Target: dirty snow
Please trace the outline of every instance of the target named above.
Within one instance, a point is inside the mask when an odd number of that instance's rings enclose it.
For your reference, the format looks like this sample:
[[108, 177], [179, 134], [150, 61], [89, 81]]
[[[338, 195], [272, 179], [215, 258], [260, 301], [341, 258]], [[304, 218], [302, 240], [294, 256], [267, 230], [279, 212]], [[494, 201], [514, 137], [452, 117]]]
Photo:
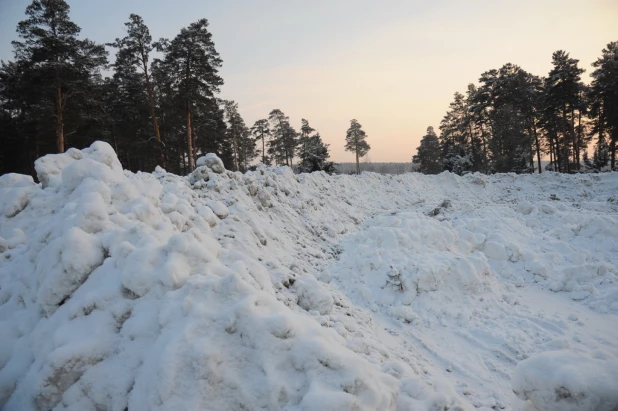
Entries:
[[0, 407], [9, 410], [164, 410], [187, 409], [230, 410], [470, 410], [474, 409], [555, 410], [612, 410], [617, 407], [618, 319], [618, 174], [591, 175], [437, 175], [410, 174], [389, 176], [366, 173], [360, 176], [294, 175], [287, 167], [261, 167], [244, 175], [224, 170], [221, 161], [212, 154], [197, 160], [198, 169], [185, 178], [157, 169], [153, 174], [125, 172], [109, 144], [98, 142], [86, 149], [43, 157], [35, 165], [40, 185], [29, 177], [11, 174], [0, 177]]

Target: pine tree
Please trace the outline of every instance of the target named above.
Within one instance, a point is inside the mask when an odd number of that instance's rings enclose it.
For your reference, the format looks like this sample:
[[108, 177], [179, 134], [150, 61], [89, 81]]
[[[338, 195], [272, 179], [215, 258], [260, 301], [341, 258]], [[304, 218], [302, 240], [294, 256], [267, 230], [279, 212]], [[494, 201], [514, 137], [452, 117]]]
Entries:
[[213, 98], [206, 98], [196, 105], [192, 114], [192, 125], [195, 136], [200, 136], [196, 140], [197, 154], [202, 155], [212, 152], [217, 154], [223, 161], [227, 168], [232, 168], [233, 160], [233, 155], [232, 148], [229, 141], [228, 128], [225, 119], [225, 112], [219, 99]]
[[[143, 73], [130, 66], [117, 66], [112, 78], [105, 81], [102, 87], [104, 91], [100, 97], [104, 110], [106, 125], [105, 137], [115, 149], [123, 166], [132, 171], [145, 170], [151, 171], [158, 165], [162, 165], [160, 148], [153, 131], [152, 113], [144, 83]], [[173, 139], [169, 137], [166, 141], [166, 150], [167, 160], [164, 165], [172, 172], [180, 173], [184, 171], [175, 160], [177, 155]], [[160, 118], [170, 119], [181, 114], [174, 107], [165, 106], [165, 115]], [[154, 88], [156, 83], [153, 69], [152, 83]], [[163, 127], [163, 120], [158, 126]]]
[[270, 158], [266, 155], [265, 144], [268, 139], [270, 139], [270, 131], [268, 119], [261, 119], [256, 121], [251, 129], [251, 132], [256, 141], [261, 141], [261, 145], [262, 147], [261, 151], [262, 155], [262, 163], [266, 165], [270, 165]]
[[469, 84], [465, 99], [466, 105], [466, 124], [470, 138], [470, 143], [468, 149], [470, 153], [471, 163], [471, 171], [476, 172], [481, 172], [486, 173], [488, 160], [487, 147], [487, 134], [484, 113], [477, 113], [474, 109], [473, 103], [478, 91], [477, 87], [473, 84]]
[[531, 172], [530, 164], [530, 144], [529, 137], [526, 132], [526, 126], [525, 117], [518, 108], [511, 104], [506, 104], [499, 107], [494, 114], [494, 120], [495, 134], [489, 143], [489, 147], [492, 154], [492, 169], [497, 172], [511, 172], [520, 173]]
[[300, 138], [299, 144], [301, 147], [301, 151], [306, 151], [305, 144], [306, 146], [307, 140], [310, 136], [315, 130], [309, 124], [308, 120], [304, 119], [301, 119]]
[[588, 169], [591, 169], [596, 171], [600, 171], [610, 163], [609, 149], [605, 141], [604, 137], [600, 136], [595, 147], [592, 160], [590, 160], [588, 156], [586, 151], [584, 151], [583, 158], [584, 163]]
[[140, 16], [135, 14], [130, 14], [129, 18], [129, 22], [125, 23], [127, 34], [124, 38], [118, 39], [110, 45], [118, 49], [114, 66], [117, 75], [130, 75], [135, 76], [136, 69], [142, 72], [140, 77], [143, 82], [147, 97], [158, 150], [161, 164], [164, 164], [162, 140], [156, 112], [155, 98], [150, 70], [150, 53], [155, 49], [155, 45], [152, 40], [149, 30]]
[[553, 67], [545, 81], [544, 115], [546, 127], [550, 130], [552, 142], [557, 146], [555, 150], [557, 161], [558, 170], [568, 172], [573, 168], [578, 169], [580, 157], [581, 139], [576, 130], [575, 123], [576, 119], [581, 118], [581, 114], [585, 109], [585, 102], [583, 98], [585, 89], [581, 80], [581, 75], [585, 70], [578, 67], [578, 60], [572, 58], [564, 51], [560, 50], [553, 53], [552, 58]]
[[301, 139], [307, 137], [309, 137], [315, 130], [309, 124], [308, 120], [304, 119], [301, 119], [301, 124], [300, 135]]
[[365, 156], [369, 151], [371, 147], [365, 140], [367, 136], [365, 132], [359, 122], [355, 119], [352, 119], [350, 127], [347, 131], [346, 135], [346, 139], [345, 150], [350, 151], [355, 153], [356, 165], [356, 173], [360, 175], [360, 169], [359, 158]]
[[441, 134], [440, 139], [442, 166], [443, 169], [461, 175], [472, 170], [472, 161], [471, 144], [472, 140], [470, 119], [468, 105], [465, 97], [457, 91], [454, 96], [454, 101], [449, 105], [449, 110], [441, 122], [440, 127]]
[[250, 129], [248, 127], [244, 127], [239, 142], [240, 161], [241, 167], [241, 171], [247, 171], [251, 163], [257, 158], [258, 158], [260, 153], [257, 147], [257, 140], [253, 136]]
[[[107, 61], [105, 48], [90, 41], [78, 39], [80, 28], [69, 19], [69, 5], [63, 0], [34, 0], [26, 9], [27, 19], [18, 23], [17, 31], [22, 41], [13, 41], [15, 58], [27, 72], [24, 77], [26, 88], [35, 87], [37, 98], [36, 104], [54, 120], [54, 128], [56, 136], [56, 151], [64, 152], [66, 143], [65, 123], [67, 119], [67, 111], [79, 111], [81, 104], [88, 103], [87, 98], [92, 91], [93, 78]], [[48, 128], [43, 123], [40, 128]]]
[[[593, 130], [598, 136], [595, 152], [602, 156], [603, 151], [609, 150], [610, 166], [613, 171], [616, 167], [616, 147], [618, 143], [618, 42], [610, 42], [602, 52], [602, 56], [591, 65], [596, 69], [591, 73], [592, 80], [589, 94], [591, 102], [591, 117], [594, 123]], [[607, 146], [607, 136], [609, 140], [609, 148]]]
[[91, 91], [92, 79], [107, 62], [105, 49], [102, 45], [98, 45], [87, 39], [83, 40], [78, 39], [80, 28], [69, 19], [69, 5], [63, 0], [34, 0], [26, 9], [27, 19], [19, 22], [17, 31], [22, 41], [13, 41], [16, 60], [28, 63], [28, 81], [36, 85], [41, 100], [52, 109], [56, 139], [56, 148], [58, 152], [65, 152], [65, 123], [67, 110], [79, 110], [79, 100], [85, 99]]
[[417, 154], [413, 157], [412, 162], [420, 165], [419, 170], [421, 173], [428, 174], [437, 174], [442, 171], [441, 158], [441, 151], [438, 137], [435, 132], [433, 127], [429, 126], [426, 135], [422, 137], [420, 145], [417, 149]]
[[238, 104], [233, 101], [223, 101], [226, 115], [228, 139], [232, 148], [233, 166], [233, 171], [246, 171], [249, 165], [258, 155], [256, 147], [256, 140], [252, 135], [238, 111]]
[[[187, 149], [187, 126], [186, 106], [183, 94], [179, 88], [178, 76], [169, 72], [166, 62], [156, 59], [152, 63], [152, 72], [153, 86], [159, 108], [161, 133], [165, 138], [165, 151], [167, 159], [167, 167], [180, 174], [189, 172]], [[213, 96], [205, 96], [195, 101], [191, 108], [191, 128], [194, 145], [193, 149], [194, 157], [207, 153], [216, 153], [222, 160], [227, 168], [232, 169], [234, 160], [233, 154], [228, 135], [223, 104], [220, 100]]]
[[240, 171], [240, 141], [246, 127], [242, 118], [238, 112], [238, 104], [230, 100], [223, 101], [226, 115], [226, 119], [228, 126], [228, 132], [230, 143], [231, 141], [233, 156], [233, 171]]
[[32, 93], [33, 88], [28, 86], [26, 79], [26, 68], [24, 62], [2, 62], [0, 69], [0, 142], [2, 149], [0, 149], [0, 174], [15, 172], [34, 175], [32, 164], [40, 152], [40, 141], [38, 129], [38, 121], [40, 109], [37, 96]]
[[270, 142], [268, 151], [277, 164], [282, 165], [286, 165], [293, 168], [293, 159], [296, 153], [296, 149], [298, 145], [298, 134], [290, 124], [289, 119], [280, 109], [273, 109], [269, 115], [270, 127], [272, 135], [272, 139]]
[[328, 150], [328, 144], [323, 143], [320, 134], [308, 135], [315, 130], [309, 127], [307, 121], [303, 119], [303, 126], [301, 129], [301, 141], [302, 141], [299, 152], [300, 162], [298, 166], [298, 171], [302, 173], [310, 173], [316, 171], [324, 171], [330, 174], [334, 171], [334, 162], [327, 161], [330, 156]]
[[539, 78], [528, 73], [516, 65], [509, 63], [504, 65], [498, 70], [490, 70], [482, 74], [480, 78], [481, 85], [468, 95], [469, 108], [475, 128], [479, 130], [479, 141], [474, 144], [482, 148], [491, 171], [500, 172], [531, 172], [534, 167], [534, 152], [536, 151], [540, 166], [541, 147], [538, 130], [538, 123], [539, 115], [538, 111], [541, 82]]
[[172, 86], [177, 92], [176, 100], [182, 104], [186, 121], [185, 127], [187, 147], [188, 171], [193, 170], [197, 148], [192, 122], [192, 116], [196, 110], [196, 106], [201, 104], [206, 105], [219, 91], [219, 87], [223, 84], [223, 80], [218, 74], [218, 70], [222, 63], [212, 39], [212, 35], [208, 30], [208, 21], [203, 18], [185, 28], [171, 41], [163, 40], [159, 42], [160, 49], [164, 50], [165, 57], [160, 67], [172, 77]]

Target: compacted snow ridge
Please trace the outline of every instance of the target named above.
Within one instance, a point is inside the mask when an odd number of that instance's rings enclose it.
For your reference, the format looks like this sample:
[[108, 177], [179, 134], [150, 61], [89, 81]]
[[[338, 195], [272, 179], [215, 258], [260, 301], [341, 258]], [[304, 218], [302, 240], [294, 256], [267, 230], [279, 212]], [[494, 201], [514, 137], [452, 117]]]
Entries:
[[227, 171], [213, 153], [201, 158], [194, 173], [182, 178], [159, 168], [152, 174], [125, 172], [110, 145], [98, 141], [89, 148], [41, 158], [35, 163], [39, 185], [26, 175], [0, 175], [0, 408], [4, 410], [366, 410], [617, 410], [618, 399], [618, 173], [575, 175], [544, 173], [540, 175], [395, 175], [329, 176], [323, 173], [294, 175], [288, 167], [262, 167], [245, 174]]

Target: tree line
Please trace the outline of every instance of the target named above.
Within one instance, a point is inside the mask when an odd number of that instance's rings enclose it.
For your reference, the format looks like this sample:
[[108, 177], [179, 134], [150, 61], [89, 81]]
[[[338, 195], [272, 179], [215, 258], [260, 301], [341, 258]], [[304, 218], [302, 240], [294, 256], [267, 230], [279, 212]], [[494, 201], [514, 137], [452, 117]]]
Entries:
[[[618, 140], [618, 42], [610, 42], [593, 64], [592, 80], [589, 86], [582, 82], [581, 77], [585, 70], [579, 67], [579, 61], [560, 49], [552, 54], [552, 70], [544, 78], [528, 73], [517, 65], [509, 63], [500, 68], [484, 72], [479, 79], [479, 85], [469, 84], [465, 95], [456, 92], [447, 112], [440, 124], [440, 136], [429, 126], [412, 161], [418, 164], [421, 172], [431, 174], [448, 171], [460, 174], [471, 172], [493, 173], [502, 172], [528, 173], [537, 170], [542, 173], [541, 157], [550, 159], [545, 169], [560, 172], [576, 172], [582, 169], [600, 170], [605, 168], [616, 169], [616, 147]], [[590, 143], [594, 143], [594, 154], [590, 159], [586, 151]]]
[[[145, 22], [139, 15], [131, 14], [125, 25], [125, 36], [107, 44], [100, 44], [79, 37], [80, 27], [69, 18], [70, 7], [65, 0], [34, 0], [25, 10], [26, 19], [17, 24], [18, 41], [13, 41], [14, 60], [0, 63], [0, 173], [15, 172], [34, 175], [33, 161], [45, 154], [63, 152], [70, 147], [82, 148], [97, 140], [107, 141], [113, 146], [125, 169], [150, 171], [159, 165], [176, 174], [185, 174], [193, 170], [197, 156], [210, 152], [216, 153], [230, 170], [245, 171], [255, 162], [289, 166], [300, 172], [334, 171], [334, 164], [329, 160], [329, 150], [318, 132], [304, 118], [298, 131], [292, 126], [288, 117], [279, 109], [272, 110], [267, 117], [247, 126], [241, 116], [236, 102], [217, 98], [223, 80], [218, 72], [223, 62], [217, 51], [206, 19], [200, 19], [181, 30], [174, 38], [154, 40]], [[355, 153], [357, 160], [369, 150], [365, 134], [356, 120], [352, 120], [346, 139], [346, 149]], [[116, 52], [113, 63], [108, 62], [108, 48]]]

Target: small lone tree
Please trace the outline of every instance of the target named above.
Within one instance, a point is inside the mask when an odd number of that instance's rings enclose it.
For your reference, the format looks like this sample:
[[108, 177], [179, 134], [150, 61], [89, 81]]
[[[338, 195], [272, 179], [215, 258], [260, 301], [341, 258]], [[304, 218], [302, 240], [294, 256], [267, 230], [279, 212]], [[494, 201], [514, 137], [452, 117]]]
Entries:
[[347, 131], [346, 135], [346, 139], [345, 150], [350, 151], [355, 153], [356, 163], [356, 173], [360, 175], [360, 170], [359, 159], [367, 154], [371, 147], [365, 140], [367, 136], [360, 123], [356, 119], [352, 119], [350, 127]]

